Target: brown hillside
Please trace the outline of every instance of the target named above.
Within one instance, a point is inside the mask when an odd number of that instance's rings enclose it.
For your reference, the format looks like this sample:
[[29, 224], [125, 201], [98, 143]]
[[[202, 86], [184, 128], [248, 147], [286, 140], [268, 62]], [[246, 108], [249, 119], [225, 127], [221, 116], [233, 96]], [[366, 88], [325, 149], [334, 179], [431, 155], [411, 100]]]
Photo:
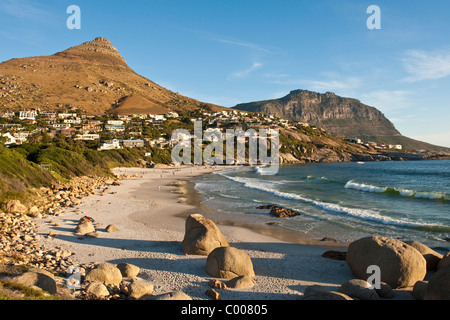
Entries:
[[147, 113], [156, 114], [167, 114], [170, 110], [162, 104], [156, 101], [150, 101], [146, 99], [140, 95], [135, 94], [124, 98], [116, 104], [118, 105], [113, 107], [110, 112], [116, 114], [124, 115], [137, 114]]
[[[68, 106], [75, 106], [84, 110], [89, 114], [102, 114], [124, 101], [124, 109], [131, 112], [133, 107], [131, 101], [139, 99], [137, 107], [141, 113], [146, 112], [151, 113], [156, 104], [160, 110], [166, 108], [174, 111], [193, 110], [201, 106], [208, 106], [213, 110], [220, 110], [224, 108], [192, 99], [166, 89], [146, 78], [139, 75], [131, 69], [115, 47], [105, 37], [96, 39], [68, 49], [50, 56], [13, 59], [0, 64], [0, 110], [11, 110], [16, 111], [27, 108], [56, 109]], [[128, 101], [127, 97], [142, 97]], [[145, 99], [150, 102], [144, 104]], [[151, 108], [146, 111], [145, 106]]]

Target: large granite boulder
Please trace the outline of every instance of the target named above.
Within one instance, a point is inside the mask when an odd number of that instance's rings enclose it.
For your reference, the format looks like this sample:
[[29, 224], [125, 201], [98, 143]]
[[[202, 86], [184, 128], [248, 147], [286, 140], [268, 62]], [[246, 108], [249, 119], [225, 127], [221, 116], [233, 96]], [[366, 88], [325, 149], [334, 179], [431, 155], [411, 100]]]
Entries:
[[134, 281], [130, 283], [128, 287], [129, 295], [131, 298], [138, 299], [144, 299], [148, 297], [153, 295], [154, 286], [152, 282], [141, 280], [137, 281]]
[[415, 241], [405, 241], [405, 243], [411, 246], [417, 250], [422, 254], [426, 261], [427, 265], [427, 270], [430, 271], [436, 270], [437, 267], [439, 263], [443, 257], [442, 254], [439, 253], [433, 250], [427, 246], [419, 242]]
[[114, 265], [109, 263], [101, 263], [93, 269], [86, 275], [85, 279], [86, 281], [97, 282], [102, 283], [106, 285], [110, 285], [119, 286], [122, 280], [122, 274], [120, 270]]
[[220, 247], [215, 249], [208, 255], [206, 263], [206, 270], [208, 274], [217, 278], [232, 279], [241, 276], [247, 276], [254, 277], [255, 275], [251, 259], [245, 252], [233, 247]]
[[20, 200], [11, 200], [6, 203], [6, 210], [11, 213], [23, 213], [27, 212], [27, 207], [22, 204], [21, 204]]
[[339, 289], [338, 292], [345, 294], [350, 297], [354, 299], [365, 300], [379, 300], [380, 298], [376, 290], [371, 288], [371, 284], [364, 280], [360, 279], [352, 279], [342, 284]]
[[424, 299], [427, 300], [450, 300], [450, 265], [445, 267], [441, 268], [429, 279]]
[[8, 280], [13, 283], [19, 284], [24, 286], [31, 287], [35, 286], [51, 294], [57, 294], [57, 287], [56, 282], [52, 274], [46, 270], [31, 268], [30, 270], [21, 275], [10, 278]]
[[204, 255], [206, 256], [217, 247], [227, 247], [229, 244], [221, 232], [214, 223], [214, 222], [206, 218], [199, 214], [192, 214], [187, 218], [185, 226], [185, 235], [182, 244], [182, 249], [185, 254], [200, 255]]
[[77, 225], [74, 231], [75, 234], [78, 235], [84, 235], [88, 234], [93, 233], [96, 231], [93, 222], [89, 221], [80, 221]]
[[426, 261], [420, 252], [402, 241], [384, 237], [366, 237], [353, 242], [349, 245], [346, 258], [346, 262], [355, 276], [366, 281], [370, 275], [366, 272], [368, 267], [374, 265], [380, 267], [380, 281], [384, 282], [390, 285], [393, 289], [411, 287], [418, 281], [424, 280], [427, 270]]
[[450, 252], [447, 252], [443, 257], [439, 263], [438, 264], [437, 268], [438, 270], [444, 267], [449, 266], [450, 266]]
[[319, 301], [334, 300], [353, 300], [352, 298], [345, 294], [340, 292], [330, 291], [329, 291], [325, 288], [319, 285], [311, 285], [313, 286], [308, 286], [305, 290], [303, 297], [302, 295], [302, 300], [315, 300]]

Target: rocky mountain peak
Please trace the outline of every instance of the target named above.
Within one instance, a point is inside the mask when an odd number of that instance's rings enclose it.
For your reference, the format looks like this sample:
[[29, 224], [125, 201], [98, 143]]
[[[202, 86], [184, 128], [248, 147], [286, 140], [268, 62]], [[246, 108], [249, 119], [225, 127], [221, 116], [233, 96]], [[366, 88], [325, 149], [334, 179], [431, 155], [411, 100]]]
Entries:
[[[68, 49], [60, 53], [55, 54], [69, 58], [83, 58], [89, 60], [93, 60], [93, 59], [101, 61], [102, 60], [106, 62], [111, 62], [111, 57], [117, 59], [121, 64], [126, 64], [125, 60], [118, 51], [107, 38], [102, 37], [98, 37], [93, 40], [83, 43], [82, 44]], [[114, 63], [118, 63], [115, 60]]]

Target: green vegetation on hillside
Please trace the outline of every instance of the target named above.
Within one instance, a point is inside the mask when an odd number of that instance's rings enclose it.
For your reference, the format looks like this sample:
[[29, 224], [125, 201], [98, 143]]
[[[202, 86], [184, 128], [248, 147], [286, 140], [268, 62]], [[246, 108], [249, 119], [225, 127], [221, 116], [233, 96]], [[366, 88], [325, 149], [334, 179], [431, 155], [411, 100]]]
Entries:
[[[74, 141], [69, 138], [60, 137], [49, 143], [28, 143], [8, 148], [0, 146], [0, 202], [14, 198], [23, 199], [30, 188], [48, 187], [59, 181], [64, 182], [76, 176], [91, 176], [95, 175], [106, 176], [111, 174], [110, 169], [114, 167], [133, 167], [142, 166], [143, 159], [157, 163], [171, 163], [171, 158], [169, 150], [157, 148], [149, 148], [145, 150], [128, 148], [113, 150], [99, 151], [90, 147], [89, 142]], [[150, 152], [152, 157], [145, 157], [145, 152]]]

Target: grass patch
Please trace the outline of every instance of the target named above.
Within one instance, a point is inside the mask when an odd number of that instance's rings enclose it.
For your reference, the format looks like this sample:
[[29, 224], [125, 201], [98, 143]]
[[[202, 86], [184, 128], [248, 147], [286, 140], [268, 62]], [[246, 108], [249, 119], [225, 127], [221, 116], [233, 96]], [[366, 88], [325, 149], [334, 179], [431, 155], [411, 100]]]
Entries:
[[60, 300], [58, 296], [51, 295], [42, 290], [34, 289], [23, 285], [12, 283], [8, 281], [0, 280], [0, 300]]

